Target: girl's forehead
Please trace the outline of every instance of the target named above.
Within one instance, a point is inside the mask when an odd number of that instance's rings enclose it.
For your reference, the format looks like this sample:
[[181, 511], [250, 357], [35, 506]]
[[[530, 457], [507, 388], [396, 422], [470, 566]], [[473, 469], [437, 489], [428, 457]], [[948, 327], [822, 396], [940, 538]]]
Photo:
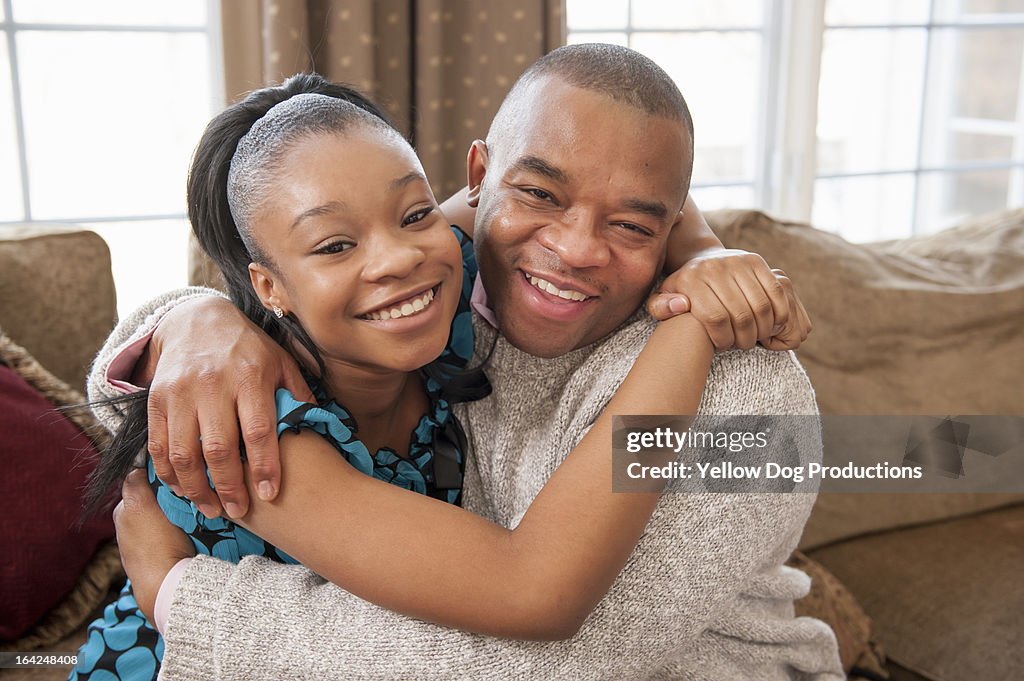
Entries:
[[302, 217], [368, 217], [381, 213], [392, 213], [408, 194], [409, 188], [426, 186], [426, 179], [419, 161], [409, 145], [399, 137], [368, 130], [339, 133], [320, 133], [297, 142], [282, 159], [282, 164], [275, 180], [267, 189], [264, 217], [271, 218], [264, 222], [264, 233], [281, 232], [281, 236], [289, 236], [298, 230], [276, 228], [283, 222], [289, 227], [297, 222], [303, 222]]
[[317, 131], [296, 140], [283, 154], [284, 166], [293, 163], [303, 167], [315, 162], [339, 169], [350, 169], [358, 176], [366, 176], [364, 171], [374, 167], [385, 166], [410, 165], [420, 168], [420, 163], [411, 145], [395, 131], [363, 124], [341, 131]]

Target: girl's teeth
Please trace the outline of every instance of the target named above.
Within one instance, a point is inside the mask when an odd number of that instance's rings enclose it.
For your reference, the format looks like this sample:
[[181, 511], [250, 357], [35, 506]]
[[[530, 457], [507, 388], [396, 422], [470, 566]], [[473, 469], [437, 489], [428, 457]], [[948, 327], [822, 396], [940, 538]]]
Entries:
[[580, 292], [572, 290], [560, 290], [551, 283], [532, 275], [528, 275], [528, 279], [532, 285], [541, 290], [564, 299], [576, 301], [582, 301], [588, 297]]
[[411, 316], [425, 309], [429, 306], [434, 298], [434, 293], [432, 289], [421, 296], [415, 299], [410, 303], [405, 303], [399, 308], [393, 308], [389, 310], [375, 311], [365, 315], [366, 319], [379, 321]]

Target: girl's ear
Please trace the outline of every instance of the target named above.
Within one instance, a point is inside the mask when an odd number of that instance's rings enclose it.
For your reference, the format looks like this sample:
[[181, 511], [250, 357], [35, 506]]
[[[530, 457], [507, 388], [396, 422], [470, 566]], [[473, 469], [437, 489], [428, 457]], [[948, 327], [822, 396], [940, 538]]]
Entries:
[[250, 263], [248, 269], [253, 289], [265, 308], [276, 312], [275, 308], [284, 313], [288, 312], [286, 298], [283, 294], [282, 287], [272, 272], [263, 265], [255, 263]]
[[488, 163], [488, 150], [485, 142], [481, 140], [474, 140], [467, 154], [467, 171], [468, 187], [467, 202], [471, 207], [476, 208], [479, 202], [481, 186], [487, 171]]

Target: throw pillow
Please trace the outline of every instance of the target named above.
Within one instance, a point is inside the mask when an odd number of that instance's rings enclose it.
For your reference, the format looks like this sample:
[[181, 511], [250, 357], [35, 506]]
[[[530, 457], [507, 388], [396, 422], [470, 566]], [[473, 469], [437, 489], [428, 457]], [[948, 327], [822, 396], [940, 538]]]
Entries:
[[[104, 513], [87, 521], [80, 529], [75, 526], [80, 513], [82, 487], [100, 448], [106, 444], [106, 434], [85, 409], [65, 414], [56, 408], [84, 403], [84, 398], [37, 363], [27, 352], [0, 332], [0, 458], [5, 473], [0, 478], [0, 498], [4, 498], [4, 512], [0, 517], [0, 553], [5, 557], [0, 567], [0, 639], [9, 642], [32, 637], [31, 629], [59, 604], [71, 600], [72, 606], [65, 605], [66, 622], [46, 621], [47, 635], [35, 639], [39, 646], [58, 639], [79, 626], [90, 611], [105, 597], [111, 581], [119, 573], [116, 565], [111, 566], [109, 550], [100, 557], [105, 568], [90, 567], [99, 550], [115, 536], [111, 517]], [[79, 583], [84, 571], [90, 575], [85, 584]]]

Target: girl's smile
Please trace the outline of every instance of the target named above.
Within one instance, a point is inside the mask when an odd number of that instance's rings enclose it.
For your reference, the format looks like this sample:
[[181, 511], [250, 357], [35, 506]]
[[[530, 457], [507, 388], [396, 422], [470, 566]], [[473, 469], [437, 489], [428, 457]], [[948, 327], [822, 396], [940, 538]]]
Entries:
[[277, 180], [254, 226], [254, 235], [271, 262], [266, 265], [252, 265], [254, 285], [264, 304], [277, 305], [301, 323], [324, 359], [330, 381], [336, 379], [340, 389], [350, 366], [372, 371], [412, 372], [436, 359], [444, 349], [458, 303], [462, 275], [461, 252], [457, 240], [436, 203], [414, 151], [396, 134], [359, 124], [342, 133], [318, 133], [294, 142], [282, 158]]

